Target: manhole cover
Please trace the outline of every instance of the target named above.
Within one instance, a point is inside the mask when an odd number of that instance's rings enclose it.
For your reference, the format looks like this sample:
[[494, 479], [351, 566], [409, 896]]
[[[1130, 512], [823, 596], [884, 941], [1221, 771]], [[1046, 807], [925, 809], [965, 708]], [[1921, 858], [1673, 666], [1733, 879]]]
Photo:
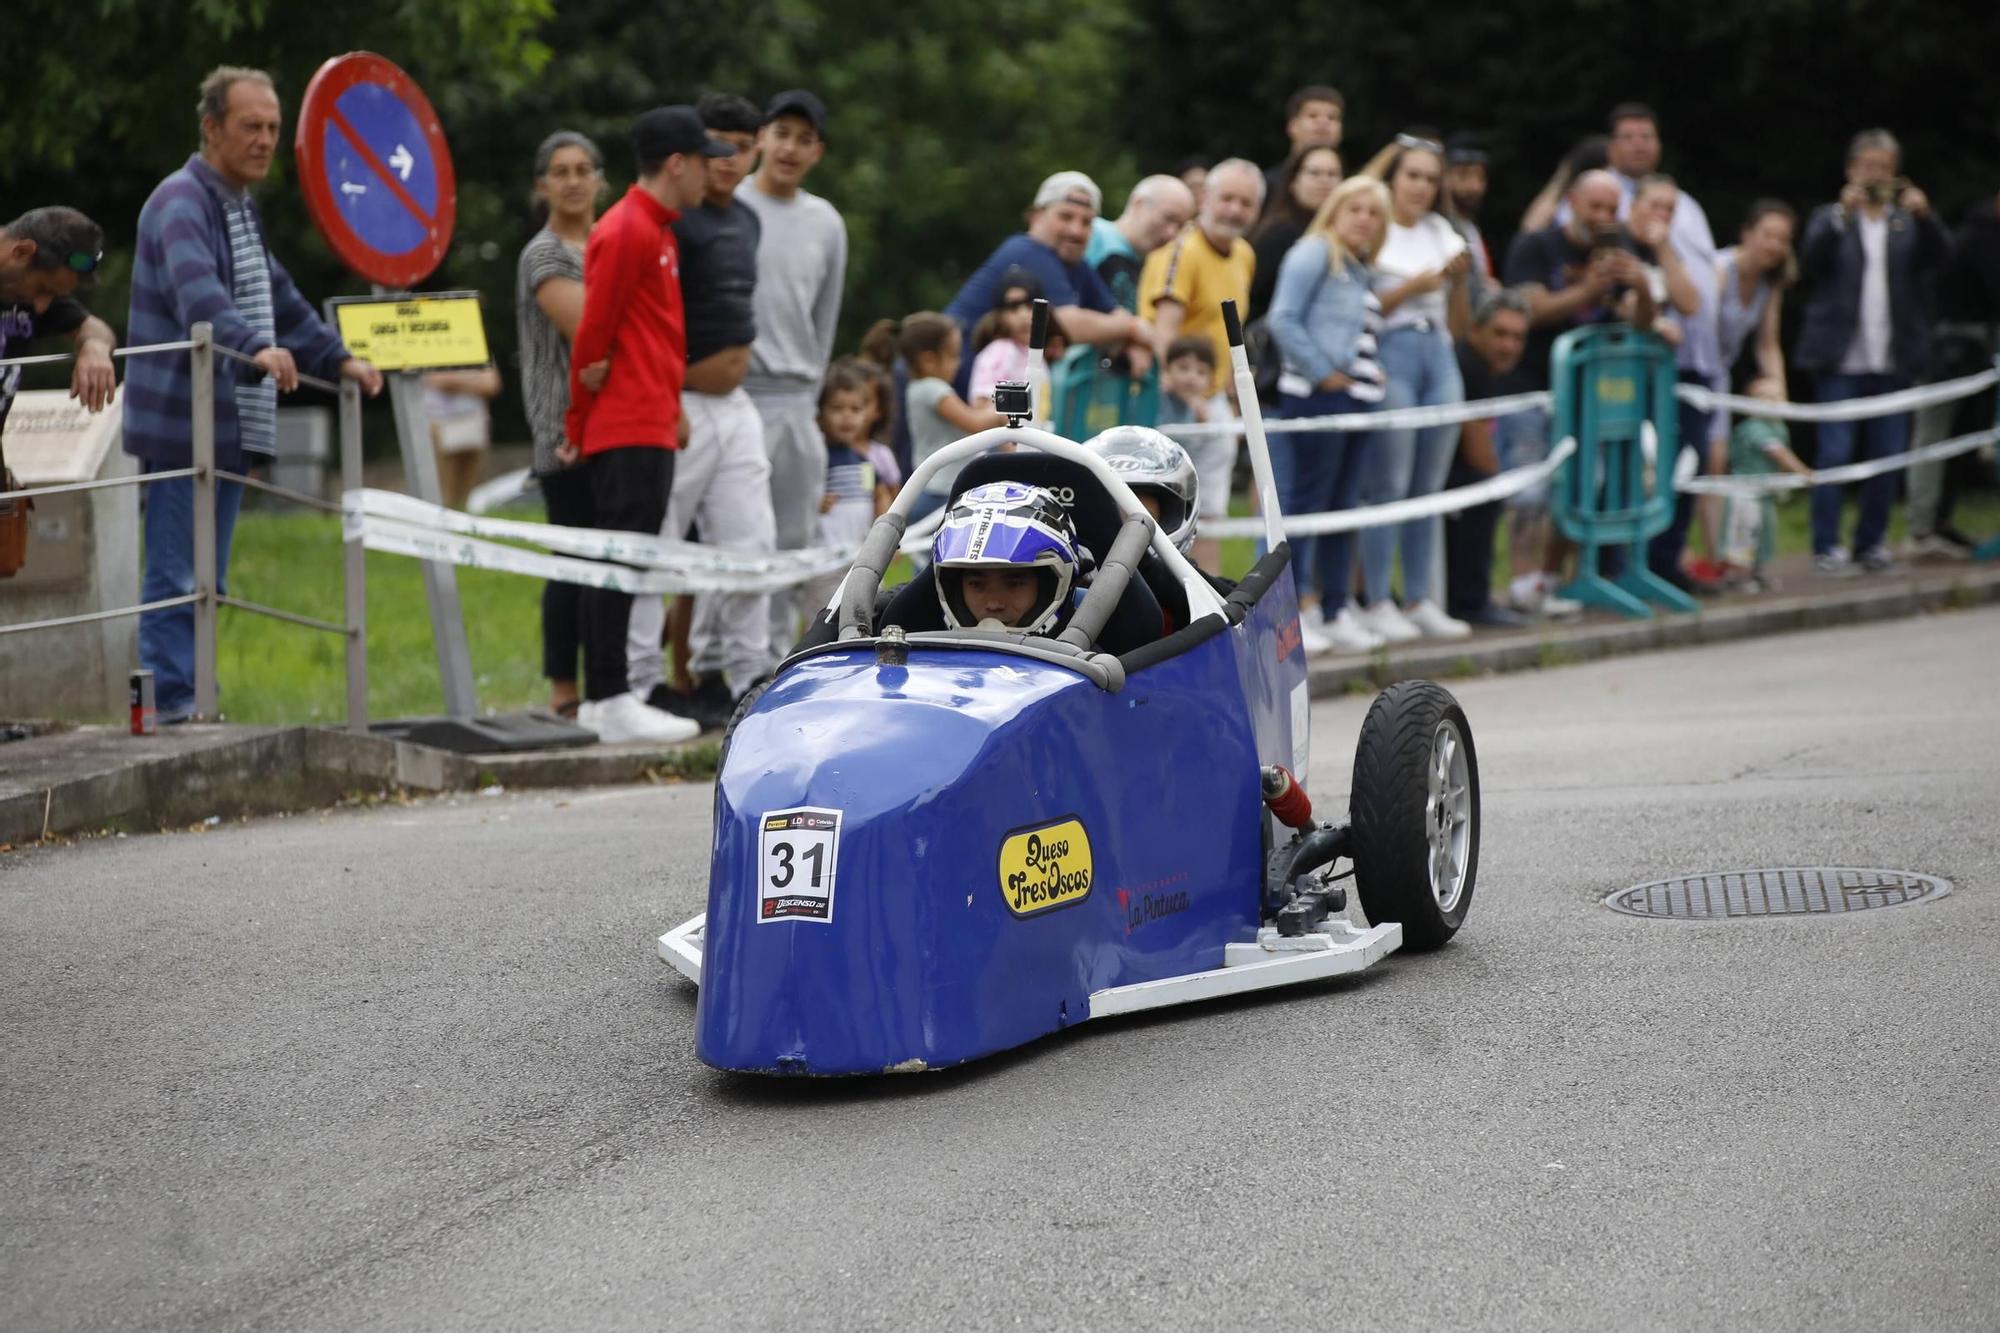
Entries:
[[1699, 920], [1773, 916], [1805, 916], [1852, 912], [1905, 905], [1942, 897], [1950, 892], [1951, 884], [1937, 877], [1899, 870], [1836, 867], [1813, 867], [1721, 872], [1659, 881], [1618, 891], [1604, 900], [1614, 911], [1642, 917]]

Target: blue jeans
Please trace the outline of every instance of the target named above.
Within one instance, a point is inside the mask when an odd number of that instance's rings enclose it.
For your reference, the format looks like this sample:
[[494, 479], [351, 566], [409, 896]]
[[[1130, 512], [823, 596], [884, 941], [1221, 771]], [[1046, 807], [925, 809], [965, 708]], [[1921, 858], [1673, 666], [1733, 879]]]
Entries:
[[[1904, 453], [1908, 446], [1910, 416], [1906, 412], [1851, 422], [1825, 422], [1818, 424], [1818, 451], [1813, 465], [1820, 470], [1855, 462], [1857, 432], [1861, 436], [1863, 461]], [[1892, 472], [1861, 482], [1860, 510], [1853, 547], [1856, 556], [1884, 543], [1898, 476]], [[1840, 401], [1886, 393], [1911, 387], [1910, 377], [1897, 374], [1830, 374], [1819, 378], [1818, 395], [1821, 402]], [[1813, 551], [1817, 556], [1839, 548], [1844, 488], [1827, 484], [1811, 491], [1811, 526]]]
[[[144, 568], [141, 598], [145, 603], [194, 593], [193, 478], [180, 478], [148, 484], [144, 489]], [[182, 605], [142, 614], [138, 634], [140, 664], [154, 674], [157, 712], [161, 721], [183, 721], [195, 707], [193, 605]], [[226, 592], [229, 554], [243, 489], [240, 483], [223, 481], [216, 484], [215, 525], [217, 593]], [[148, 460], [143, 467], [147, 473], [173, 469]]]
[[[1442, 489], [1458, 444], [1458, 425], [1378, 431], [1362, 488], [1362, 501], [1370, 506], [1434, 493]], [[1408, 326], [1385, 331], [1379, 342], [1379, 356], [1387, 381], [1387, 408], [1452, 404], [1464, 401], [1463, 383], [1451, 343], [1443, 329]], [[1362, 529], [1360, 543], [1365, 591], [1370, 605], [1390, 598], [1392, 559], [1400, 545], [1405, 603], [1427, 599], [1442, 602], [1436, 584], [1436, 555], [1441, 539], [1441, 520], [1436, 516]]]
[[[1286, 516], [1350, 509], [1358, 502], [1364, 461], [1369, 451], [1369, 434], [1337, 431], [1285, 432], [1270, 435], [1274, 482]], [[1342, 532], [1292, 540], [1294, 577], [1301, 597], [1315, 588], [1325, 616], [1334, 616], [1349, 600], [1354, 533]], [[1302, 398], [1281, 395], [1277, 416], [1290, 419], [1368, 410], [1344, 392], [1324, 391]]]

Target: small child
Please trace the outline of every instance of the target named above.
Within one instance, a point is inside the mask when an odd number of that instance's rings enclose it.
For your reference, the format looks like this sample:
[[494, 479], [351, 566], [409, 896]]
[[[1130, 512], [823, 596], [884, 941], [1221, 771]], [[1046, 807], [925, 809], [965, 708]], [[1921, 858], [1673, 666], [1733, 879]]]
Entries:
[[[971, 406], [958, 397], [950, 382], [959, 364], [962, 336], [956, 322], [944, 315], [929, 311], [912, 314], [901, 321], [880, 320], [863, 339], [863, 355], [883, 366], [892, 365], [898, 353], [907, 366], [910, 378], [903, 404], [911, 436], [913, 468], [921, 466], [933, 453], [967, 435], [1005, 424], [1005, 418], [990, 409]], [[959, 468], [951, 467], [932, 477], [909, 515], [912, 523], [944, 505]]]
[[[1721, 561], [1725, 583], [1740, 584], [1755, 592], [1776, 589], [1766, 569], [1774, 553], [1777, 527], [1774, 494], [1728, 494], [1723, 507]], [[1776, 418], [1749, 417], [1736, 424], [1729, 438], [1728, 467], [1732, 475], [1769, 475], [1780, 469], [1810, 479], [1814, 473], [1790, 448], [1787, 424]], [[1782, 395], [1769, 380], [1760, 380], [1749, 388], [1752, 396], [1782, 402]]]
[[[828, 449], [826, 487], [817, 524], [816, 545], [832, 547], [862, 542], [873, 522], [891, 506], [902, 479], [892, 452], [880, 439], [888, 427], [891, 410], [891, 385], [887, 375], [861, 358], [847, 357], [829, 367], [820, 395], [818, 420]], [[820, 605], [829, 600], [842, 575], [832, 574], [810, 581], [805, 592], [808, 605]]]
[[972, 404], [976, 407], [992, 407], [994, 385], [1002, 381], [1026, 381], [1034, 302], [1041, 294], [1041, 283], [1031, 272], [1015, 266], [1005, 273], [995, 307], [980, 320], [973, 333], [974, 358], [969, 383]]
[[[1163, 427], [1191, 423], [1235, 423], [1238, 417], [1226, 393], [1213, 391], [1217, 360], [1214, 344], [1204, 336], [1178, 337], [1169, 347], [1162, 366], [1158, 424]], [[1203, 434], [1180, 441], [1193, 463], [1197, 474], [1201, 517], [1216, 519], [1227, 517], [1239, 437], [1232, 431]], [[1195, 564], [1212, 573], [1219, 571], [1219, 542], [1211, 537], [1196, 540], [1191, 556]]]

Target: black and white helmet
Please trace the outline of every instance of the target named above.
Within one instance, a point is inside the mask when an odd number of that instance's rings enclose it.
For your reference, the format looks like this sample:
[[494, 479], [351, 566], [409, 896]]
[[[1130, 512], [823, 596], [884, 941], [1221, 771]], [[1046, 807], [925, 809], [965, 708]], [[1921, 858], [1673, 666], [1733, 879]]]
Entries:
[[1099, 455], [1141, 498], [1151, 494], [1159, 508], [1159, 525], [1171, 542], [1185, 555], [1195, 539], [1198, 522], [1198, 476], [1185, 448], [1158, 430], [1138, 425], [1121, 425], [1102, 431], [1084, 444]]

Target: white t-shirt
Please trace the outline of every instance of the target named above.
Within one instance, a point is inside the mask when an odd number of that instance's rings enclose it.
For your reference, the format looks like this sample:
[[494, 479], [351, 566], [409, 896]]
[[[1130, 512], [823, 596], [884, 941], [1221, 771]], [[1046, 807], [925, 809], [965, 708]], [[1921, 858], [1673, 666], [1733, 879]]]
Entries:
[[1839, 368], [1843, 374], [1887, 373], [1892, 370], [1891, 337], [1886, 250], [1888, 219], [1886, 212], [1876, 219], [1861, 213], [1855, 217], [1864, 257], [1856, 334]]
[[[1467, 247], [1463, 238], [1440, 216], [1434, 213], [1421, 217], [1413, 228], [1389, 221], [1385, 240], [1373, 263], [1373, 289], [1384, 296], [1413, 278], [1442, 268]], [[1447, 315], [1446, 289], [1442, 286], [1433, 291], [1406, 299], [1386, 318], [1385, 327], [1390, 330], [1426, 321], [1434, 328], [1443, 330]]]

